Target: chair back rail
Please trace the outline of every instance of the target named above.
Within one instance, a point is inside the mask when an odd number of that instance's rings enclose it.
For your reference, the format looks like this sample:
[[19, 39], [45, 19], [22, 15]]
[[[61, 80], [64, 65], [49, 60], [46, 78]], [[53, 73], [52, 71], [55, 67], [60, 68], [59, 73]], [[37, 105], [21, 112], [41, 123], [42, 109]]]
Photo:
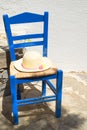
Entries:
[[[8, 41], [10, 52], [10, 56], [12, 61], [16, 60], [15, 49], [23, 48], [25, 47], [38, 46], [42, 46], [43, 48], [43, 56], [47, 56], [48, 42], [48, 12], [44, 12], [44, 15], [40, 15], [32, 13], [26, 12], [21, 14], [20, 14], [10, 17], [9, 18], [7, 14], [5, 15], [3, 15], [4, 22], [7, 38], [8, 36]], [[22, 35], [24, 34], [14, 36], [13, 34], [12, 36], [11, 25], [16, 24], [30, 23], [34, 23], [36, 22], [43, 22], [43, 31], [42, 33], [28, 34]], [[31, 39], [31, 41], [27, 42], [27, 39]], [[35, 39], [33, 42], [32, 39]], [[17, 43], [14, 42], [18, 41], [17, 42]], [[25, 40], [24, 42], [22, 41]], [[41, 40], [38, 40], [39, 39]]]

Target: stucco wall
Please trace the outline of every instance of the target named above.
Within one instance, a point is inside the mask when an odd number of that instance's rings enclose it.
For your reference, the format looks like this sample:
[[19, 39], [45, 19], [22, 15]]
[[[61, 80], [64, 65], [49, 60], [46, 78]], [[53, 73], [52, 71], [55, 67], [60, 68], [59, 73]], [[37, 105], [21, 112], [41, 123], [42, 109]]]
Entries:
[[0, 3], [0, 32], [4, 32], [3, 22], [2, 19], [2, 15], [8, 13], [9, 15], [13, 15], [19, 13], [29, 11], [29, 12], [42, 13], [45, 11], [49, 11], [49, 57], [55, 62], [58, 67], [63, 69], [65, 71], [87, 71], [87, 0], [9, 0], [1, 0]]

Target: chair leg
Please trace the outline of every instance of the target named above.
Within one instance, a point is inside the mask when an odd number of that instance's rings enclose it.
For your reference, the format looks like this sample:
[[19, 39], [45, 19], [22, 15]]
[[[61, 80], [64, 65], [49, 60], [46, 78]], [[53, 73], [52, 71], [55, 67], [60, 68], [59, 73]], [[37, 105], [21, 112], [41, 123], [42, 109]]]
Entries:
[[46, 82], [44, 81], [42, 81], [42, 96], [45, 96], [46, 94]]
[[16, 86], [15, 77], [14, 76], [10, 76], [10, 85], [11, 89], [12, 103], [12, 111], [14, 124], [17, 125], [18, 123], [18, 111], [17, 98], [17, 93]]
[[17, 99], [20, 100], [21, 98], [21, 94], [20, 85], [18, 83], [17, 90]]
[[56, 117], [59, 118], [61, 117], [61, 107], [62, 93], [62, 86], [63, 74], [62, 70], [58, 70], [57, 75], [56, 89]]

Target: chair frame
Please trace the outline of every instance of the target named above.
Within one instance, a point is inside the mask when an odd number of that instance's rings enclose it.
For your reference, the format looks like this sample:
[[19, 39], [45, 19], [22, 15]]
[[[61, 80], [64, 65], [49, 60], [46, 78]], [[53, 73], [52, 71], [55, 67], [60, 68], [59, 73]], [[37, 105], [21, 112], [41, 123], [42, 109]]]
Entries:
[[[17, 78], [13, 75], [11, 75], [9, 76], [10, 80], [10, 85], [12, 100], [12, 108], [14, 123], [15, 124], [17, 125], [19, 123], [18, 116], [18, 106], [21, 106], [31, 104], [44, 103], [42, 102], [56, 101], [56, 111], [55, 113], [57, 118], [61, 117], [61, 109], [62, 93], [62, 89], [63, 71], [61, 70], [57, 70], [57, 73], [50, 75], [46, 76], [36, 77], [32, 79], [33, 78]], [[30, 46], [43, 46], [43, 56], [46, 56], [47, 58], [48, 41], [48, 12], [44, 12], [44, 15], [35, 14], [27, 12], [24, 13], [20, 14], [19, 14], [15, 16], [10, 17], [9, 18], [7, 14], [5, 15], [3, 15], [4, 24], [7, 37], [9, 46], [11, 61], [15, 61], [16, 59], [15, 53], [14, 49], [17, 48], [22, 48]], [[12, 36], [11, 27], [10, 29], [10, 24], [31, 23], [29, 22], [41, 22], [45, 23], [42, 25], [44, 26], [43, 31], [45, 33], [39, 34], [34, 34], [18, 36]], [[21, 99], [21, 97], [19, 89], [19, 84], [30, 82], [41, 81], [42, 79], [42, 95], [41, 97], [37, 97], [26, 99]], [[32, 41], [30, 42], [15, 44], [13, 46], [13, 41], [23, 39], [28, 39], [28, 38], [32, 39], [33, 38], [41, 38], [45, 39], [43, 41], [33, 42]], [[53, 91], [54, 95], [48, 96], [46, 96], [46, 83], [49, 86], [52, 91]], [[56, 87], [49, 81], [52, 79], [56, 79]], [[18, 97], [17, 95], [18, 93]]]

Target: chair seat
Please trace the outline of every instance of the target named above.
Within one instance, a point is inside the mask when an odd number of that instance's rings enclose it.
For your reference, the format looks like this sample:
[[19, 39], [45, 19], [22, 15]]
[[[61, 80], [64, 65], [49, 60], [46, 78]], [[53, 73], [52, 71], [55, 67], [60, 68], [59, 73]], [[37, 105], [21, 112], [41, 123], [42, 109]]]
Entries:
[[58, 69], [56, 67], [52, 67], [46, 70], [38, 72], [23, 72], [19, 71], [16, 69], [15, 68], [13, 64], [13, 62], [11, 62], [10, 67], [10, 75], [12, 75], [16, 77], [17, 78], [30, 78], [39, 77], [52, 75], [57, 73]]

